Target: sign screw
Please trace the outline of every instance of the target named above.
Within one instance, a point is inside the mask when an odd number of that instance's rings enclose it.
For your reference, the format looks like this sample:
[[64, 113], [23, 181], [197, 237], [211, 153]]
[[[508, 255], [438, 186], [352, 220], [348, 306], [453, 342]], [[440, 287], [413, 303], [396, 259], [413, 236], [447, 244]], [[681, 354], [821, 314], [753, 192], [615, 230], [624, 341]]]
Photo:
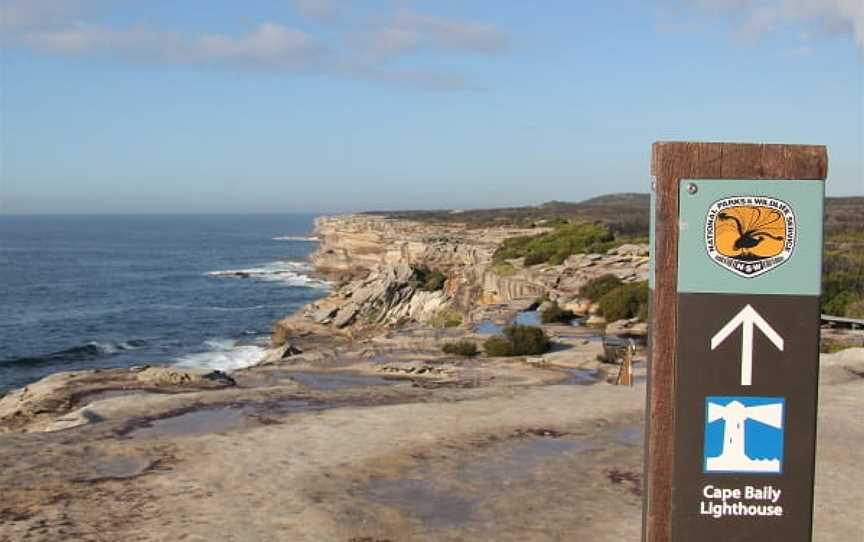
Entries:
[[690, 195], [695, 195], [698, 191], [698, 186], [694, 183], [688, 183], [687, 190]]

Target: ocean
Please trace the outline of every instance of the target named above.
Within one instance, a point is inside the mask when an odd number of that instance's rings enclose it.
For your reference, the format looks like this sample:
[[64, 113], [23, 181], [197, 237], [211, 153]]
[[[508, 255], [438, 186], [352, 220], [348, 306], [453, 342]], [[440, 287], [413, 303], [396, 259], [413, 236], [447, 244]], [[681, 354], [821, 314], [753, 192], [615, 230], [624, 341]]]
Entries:
[[260, 358], [274, 321], [325, 295], [328, 284], [311, 276], [308, 257], [318, 245], [310, 238], [314, 215], [292, 215], [152, 216], [0, 216], [0, 394], [58, 371], [151, 364], [161, 364], [229, 370], [248, 366]]

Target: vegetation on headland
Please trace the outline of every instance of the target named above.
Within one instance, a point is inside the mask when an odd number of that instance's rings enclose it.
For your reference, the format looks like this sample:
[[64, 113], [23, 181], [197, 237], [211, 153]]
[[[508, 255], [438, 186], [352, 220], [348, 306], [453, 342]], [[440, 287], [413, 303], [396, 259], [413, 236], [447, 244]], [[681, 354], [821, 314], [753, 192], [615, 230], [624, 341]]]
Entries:
[[608, 322], [624, 319], [638, 318], [644, 322], [648, 317], [648, 309], [649, 291], [647, 281], [633, 283], [626, 283], [604, 294], [599, 300], [599, 312]]
[[433, 270], [428, 267], [423, 265], [413, 266], [413, 275], [409, 281], [409, 285], [422, 291], [437, 291], [443, 289], [445, 283], [447, 278], [443, 273], [437, 270]]
[[466, 340], [445, 343], [442, 348], [442, 351], [447, 354], [464, 357], [473, 357], [478, 355], [479, 351], [476, 344], [474, 342]]
[[579, 295], [599, 304], [599, 313], [609, 322], [623, 319], [638, 318], [643, 321], [647, 320], [649, 291], [647, 281], [632, 283], [624, 283], [618, 278], [610, 274], [593, 278], [580, 288]]
[[502, 335], [492, 336], [484, 342], [483, 348], [487, 356], [494, 357], [506, 357], [544, 354], [551, 349], [551, 341], [543, 329], [535, 326], [510, 325], [504, 328]]
[[864, 229], [856, 232], [842, 231], [828, 236], [823, 262], [822, 291], [822, 312], [827, 314], [857, 318], [864, 318]]
[[605, 274], [590, 280], [581, 287], [579, 291], [579, 296], [595, 302], [599, 300], [604, 295], [610, 291], [624, 284], [617, 276], [610, 274]]
[[530, 228], [554, 226], [556, 221], [601, 222], [608, 225], [615, 233], [647, 235], [649, 198], [647, 193], [620, 193], [596, 197], [578, 203], [557, 201], [551, 201], [540, 205], [492, 209], [472, 209], [468, 211], [451, 210], [411, 211], [373, 211], [368, 214], [383, 215], [393, 219], [403, 219], [426, 223], [452, 224], [456, 223], [463, 224], [470, 228], [482, 228], [502, 226]]
[[524, 258], [524, 265], [528, 267], [545, 263], [560, 265], [571, 255], [579, 253], [594, 253], [605, 252], [612, 247], [622, 243], [609, 228], [601, 224], [560, 222], [556, 224], [553, 230], [538, 235], [520, 236], [506, 239], [495, 253], [493, 260], [498, 263], [517, 258]]
[[[613, 244], [627, 242], [646, 242], [648, 233], [649, 205], [648, 194], [631, 194], [606, 195], [576, 203], [552, 201], [541, 205], [498, 209], [485, 209], [466, 211], [410, 211], [370, 213], [394, 218], [430, 223], [463, 224], [469, 228], [482, 228], [500, 226], [531, 228], [536, 227], [554, 227], [551, 233], [517, 238], [497, 253], [491, 269], [502, 277], [517, 273], [517, 268], [505, 260], [509, 257], [528, 257], [528, 263], [539, 263], [563, 261], [572, 240], [566, 230], [573, 228], [572, 237], [582, 235], [579, 225], [604, 229], [613, 235]], [[864, 197], [839, 197], [825, 199], [825, 229], [826, 241], [823, 271], [823, 312], [835, 315], [864, 318], [864, 226]], [[601, 241], [590, 250], [602, 249]]]

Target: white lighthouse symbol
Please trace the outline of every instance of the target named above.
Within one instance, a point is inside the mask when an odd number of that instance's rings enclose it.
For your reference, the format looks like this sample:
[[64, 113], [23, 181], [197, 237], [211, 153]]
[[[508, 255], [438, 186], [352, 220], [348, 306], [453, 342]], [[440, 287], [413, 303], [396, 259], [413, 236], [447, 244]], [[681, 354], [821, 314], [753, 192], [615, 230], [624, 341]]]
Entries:
[[[783, 421], [784, 399], [778, 398], [712, 397], [708, 397], [706, 413], [706, 437], [705, 472], [727, 472], [780, 473], [783, 451]], [[717, 455], [709, 456], [709, 424], [723, 419], [722, 451]], [[748, 435], [745, 424], [749, 419], [768, 426], [758, 434]], [[747, 449], [758, 449], [755, 453], [751, 452], [752, 457], [747, 454]], [[766, 399], [775, 399], [777, 402], [766, 402]]]

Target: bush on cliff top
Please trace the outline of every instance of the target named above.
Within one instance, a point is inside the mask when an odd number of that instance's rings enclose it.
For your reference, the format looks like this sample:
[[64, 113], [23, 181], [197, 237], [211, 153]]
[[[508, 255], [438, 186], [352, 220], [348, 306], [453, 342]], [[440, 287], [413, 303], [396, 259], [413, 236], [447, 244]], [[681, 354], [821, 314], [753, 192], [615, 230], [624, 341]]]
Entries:
[[499, 263], [509, 259], [524, 257], [526, 266], [548, 263], [558, 265], [562, 263], [572, 254], [588, 252], [603, 252], [616, 245], [615, 235], [603, 225], [586, 223], [572, 223], [566, 222], [557, 225], [552, 231], [538, 235], [513, 237], [505, 240], [494, 255], [494, 260]]
[[610, 274], [605, 274], [590, 280], [579, 289], [579, 293], [580, 297], [586, 298], [592, 301], [596, 302], [607, 293], [622, 285], [622, 281], [617, 276]]
[[443, 352], [448, 354], [465, 357], [475, 357], [479, 352], [475, 343], [463, 339], [462, 341], [450, 342], [444, 344], [442, 348]]
[[503, 357], [533, 355], [538, 355], [548, 352], [551, 348], [551, 340], [541, 328], [534, 326], [511, 325], [504, 328], [502, 336], [493, 336], [485, 341], [483, 347], [487, 355], [493, 357]]
[[603, 295], [598, 301], [601, 313], [607, 321], [611, 322], [616, 320], [627, 319], [638, 317], [643, 320], [647, 319], [648, 302], [649, 294], [647, 281], [623, 284]]
[[832, 250], [826, 252], [823, 262], [822, 291], [822, 313], [838, 316], [860, 317], [861, 310], [860, 306], [864, 298], [864, 251], [856, 250]]
[[409, 285], [422, 291], [437, 291], [443, 289], [446, 277], [441, 271], [433, 270], [426, 266], [417, 266], [413, 268], [413, 274], [409, 281]]

